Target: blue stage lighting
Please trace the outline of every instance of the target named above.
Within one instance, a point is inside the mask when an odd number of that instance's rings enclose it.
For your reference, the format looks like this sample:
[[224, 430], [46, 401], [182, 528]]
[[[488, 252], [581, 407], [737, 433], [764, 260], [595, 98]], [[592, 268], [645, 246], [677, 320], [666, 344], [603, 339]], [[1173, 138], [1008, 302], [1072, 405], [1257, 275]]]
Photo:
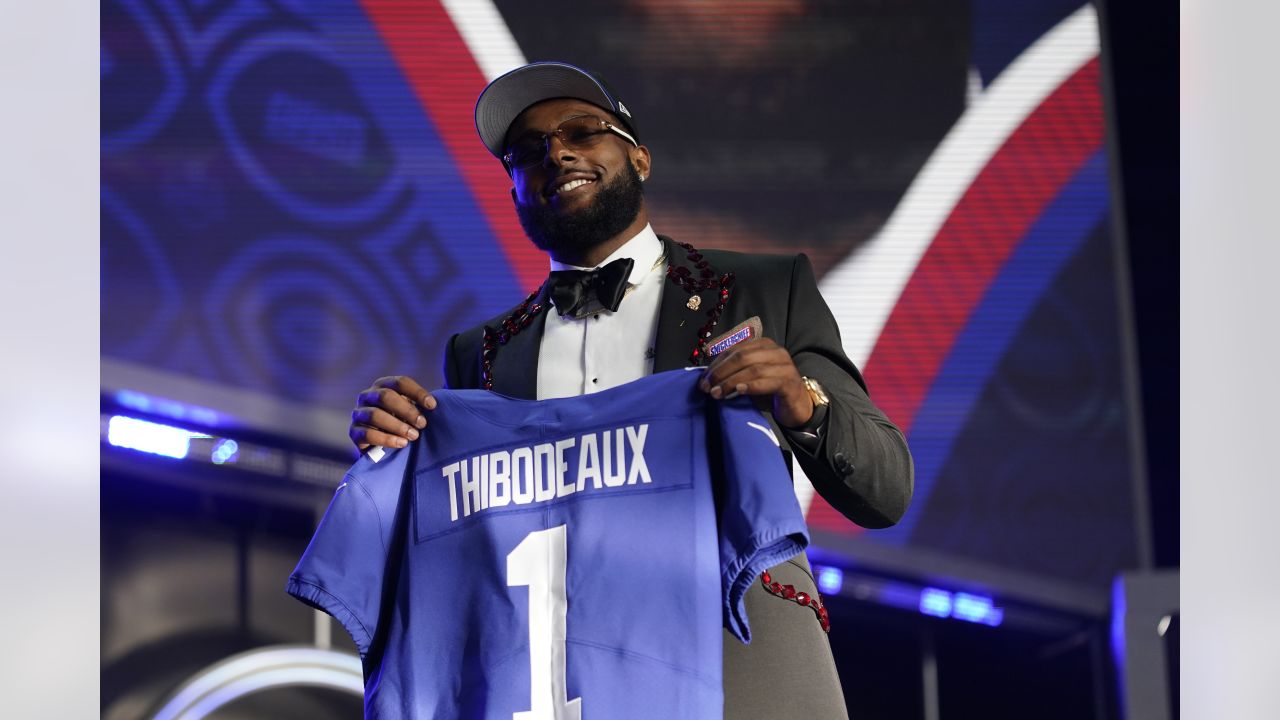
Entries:
[[1124, 575], [1117, 575], [1113, 580], [1111, 590], [1111, 598], [1112, 602], [1109, 633], [1114, 671], [1118, 680], [1116, 687], [1120, 696], [1120, 706], [1125, 707], [1125, 680], [1127, 653], [1126, 647], [1125, 624], [1127, 609], [1127, 600], [1125, 590]]
[[238, 458], [238, 453], [239, 447], [235, 440], [226, 439], [217, 443], [211, 452], [211, 461], [215, 464], [222, 464], [230, 462], [235, 462]]
[[152, 396], [132, 390], [119, 390], [114, 395], [116, 402], [125, 407], [145, 413], [165, 416], [180, 421], [187, 421], [211, 427], [221, 424], [217, 411], [211, 409], [184, 403], [170, 399]]
[[146, 421], [125, 416], [112, 416], [108, 422], [108, 441], [111, 445], [182, 460], [187, 456], [192, 432], [183, 429]]
[[963, 593], [955, 593], [951, 616], [957, 619], [994, 626], [998, 626], [1002, 622], [1003, 616], [1003, 610], [994, 606], [991, 598]]
[[827, 595], [833, 595], [839, 593], [843, 585], [843, 571], [838, 568], [826, 566], [814, 566], [817, 581], [817, 585], [820, 592]]
[[938, 617], [947, 617], [951, 616], [953, 605], [952, 593], [936, 588], [925, 588], [920, 592], [919, 609], [921, 613]]

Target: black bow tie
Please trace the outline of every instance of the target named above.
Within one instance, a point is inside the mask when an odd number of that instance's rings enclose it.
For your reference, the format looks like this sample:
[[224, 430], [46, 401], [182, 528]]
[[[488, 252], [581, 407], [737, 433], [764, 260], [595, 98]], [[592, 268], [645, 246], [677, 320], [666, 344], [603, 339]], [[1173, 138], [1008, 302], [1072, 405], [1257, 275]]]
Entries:
[[611, 262], [595, 270], [572, 270], [552, 271], [549, 276], [550, 298], [560, 316], [576, 314], [586, 306], [593, 296], [607, 309], [615, 312], [619, 307], [628, 285], [628, 280], [635, 261], [630, 258], [623, 258]]

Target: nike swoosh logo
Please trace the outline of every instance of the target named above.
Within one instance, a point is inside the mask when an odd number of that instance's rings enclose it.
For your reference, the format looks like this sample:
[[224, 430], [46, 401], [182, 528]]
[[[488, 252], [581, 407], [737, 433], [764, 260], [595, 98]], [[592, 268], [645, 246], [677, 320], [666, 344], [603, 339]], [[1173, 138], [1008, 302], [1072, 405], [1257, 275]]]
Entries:
[[754, 422], [748, 421], [747, 425], [760, 431], [766, 435], [771, 440], [775, 446], [780, 447], [780, 444], [777, 438], [771, 429], [771, 428], [764, 426]]

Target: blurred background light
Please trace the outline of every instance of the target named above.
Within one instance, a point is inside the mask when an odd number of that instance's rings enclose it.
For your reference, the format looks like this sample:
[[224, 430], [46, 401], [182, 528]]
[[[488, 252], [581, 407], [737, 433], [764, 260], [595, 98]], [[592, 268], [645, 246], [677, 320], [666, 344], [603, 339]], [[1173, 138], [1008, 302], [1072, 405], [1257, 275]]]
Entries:
[[192, 432], [183, 429], [130, 417], [117, 415], [110, 418], [108, 426], [108, 442], [114, 446], [182, 460], [187, 456]]
[[843, 571], [838, 568], [827, 566], [814, 566], [819, 591], [824, 594], [829, 595], [838, 594], [843, 586]]
[[922, 613], [938, 617], [949, 617], [952, 611], [952, 596], [950, 592], [935, 588], [925, 588], [920, 594], [919, 609]]
[[211, 461], [216, 464], [222, 464], [230, 462], [235, 462], [238, 458], [239, 446], [235, 440], [226, 439], [217, 443], [211, 453]]
[[175, 420], [188, 421], [211, 427], [219, 425], [219, 413], [212, 409], [125, 389], [114, 392], [114, 399], [123, 407], [146, 413], [164, 416]]

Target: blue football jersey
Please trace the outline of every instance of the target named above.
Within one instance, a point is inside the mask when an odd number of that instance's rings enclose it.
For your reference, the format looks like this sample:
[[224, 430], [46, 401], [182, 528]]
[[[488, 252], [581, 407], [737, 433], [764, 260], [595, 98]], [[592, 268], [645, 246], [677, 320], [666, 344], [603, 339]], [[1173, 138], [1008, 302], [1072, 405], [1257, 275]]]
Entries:
[[742, 597], [761, 571], [802, 551], [809, 537], [785, 466], [768, 423], [747, 398], [716, 402], [697, 389], [701, 370], [665, 372], [590, 396], [529, 402], [478, 390], [436, 392], [438, 406], [418, 441], [375, 462], [365, 456], [351, 468], [287, 585], [288, 592], [334, 616], [350, 632], [365, 662], [365, 717], [514, 720], [609, 720], [722, 717], [722, 631], [724, 627], [746, 643], [751, 635]]

